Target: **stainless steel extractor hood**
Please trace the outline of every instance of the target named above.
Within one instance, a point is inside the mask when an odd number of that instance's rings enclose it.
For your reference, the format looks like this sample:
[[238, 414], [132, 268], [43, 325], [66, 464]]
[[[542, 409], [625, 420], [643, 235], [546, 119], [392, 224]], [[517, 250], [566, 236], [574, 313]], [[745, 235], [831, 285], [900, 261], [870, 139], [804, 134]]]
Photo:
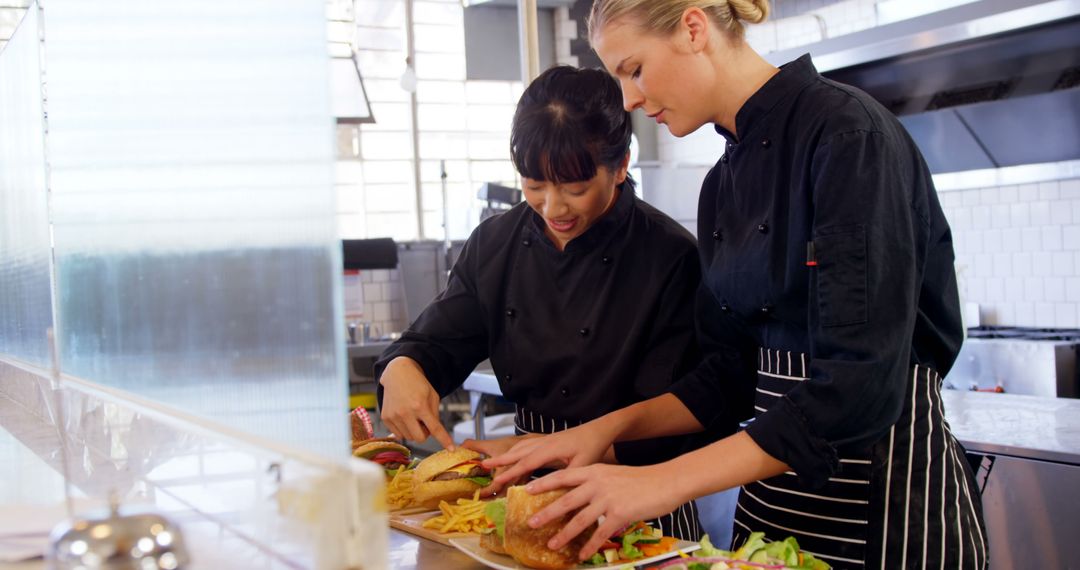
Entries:
[[819, 70], [828, 77], [863, 89], [896, 113], [921, 148], [933, 174], [1075, 160], [1080, 159], [1080, 0], [981, 0], [926, 15], [827, 40], [809, 46], [769, 54], [768, 59], [777, 65], [810, 51]]

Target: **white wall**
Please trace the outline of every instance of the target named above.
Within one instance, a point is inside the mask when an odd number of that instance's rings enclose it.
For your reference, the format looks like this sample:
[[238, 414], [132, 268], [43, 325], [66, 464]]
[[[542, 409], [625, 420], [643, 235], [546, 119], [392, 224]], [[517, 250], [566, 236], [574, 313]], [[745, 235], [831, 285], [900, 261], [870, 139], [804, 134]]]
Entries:
[[368, 270], [347, 274], [344, 279], [344, 292], [347, 321], [369, 321], [373, 327], [372, 334], [376, 336], [402, 331], [407, 326], [404, 302], [403, 287], [399, 270]]
[[791, 17], [801, 15], [814, 10], [819, 10], [832, 5], [845, 2], [845, 0], [774, 0], [771, 2], [772, 10], [771, 15], [772, 19], [778, 19]]
[[939, 193], [944, 209], [953, 230], [957, 257], [956, 265], [963, 301], [980, 303], [982, 324], [1080, 328], [1080, 178], [1026, 185], [993, 187]]

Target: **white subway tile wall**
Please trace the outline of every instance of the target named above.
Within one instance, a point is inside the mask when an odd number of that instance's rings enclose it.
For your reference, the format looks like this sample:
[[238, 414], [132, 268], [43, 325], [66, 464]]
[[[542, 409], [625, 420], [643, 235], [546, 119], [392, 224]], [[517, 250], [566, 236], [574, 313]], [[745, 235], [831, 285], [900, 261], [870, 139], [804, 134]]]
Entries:
[[1080, 178], [1036, 184], [942, 192], [940, 198], [954, 234], [959, 283], [963, 300], [980, 304], [982, 324], [1080, 328], [1080, 217], [1074, 216], [1080, 209]]
[[402, 286], [399, 270], [365, 270], [356, 275], [347, 275], [345, 279], [346, 318], [350, 321], [371, 322], [371, 335], [379, 336], [402, 331], [407, 326]]

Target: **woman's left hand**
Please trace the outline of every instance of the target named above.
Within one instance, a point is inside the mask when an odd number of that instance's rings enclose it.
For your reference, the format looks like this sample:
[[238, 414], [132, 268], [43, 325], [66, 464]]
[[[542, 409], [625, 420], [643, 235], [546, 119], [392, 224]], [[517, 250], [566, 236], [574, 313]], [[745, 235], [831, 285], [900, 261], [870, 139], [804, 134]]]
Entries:
[[[540, 434], [526, 434], [518, 436], [512, 436], [487, 440], [466, 439], [461, 446], [483, 454], [491, 458], [500, 456], [508, 451], [521, 441], [542, 437]], [[508, 485], [494, 483], [480, 490], [482, 496], [494, 495], [500, 492]], [[496, 468], [492, 470], [492, 477], [497, 477], [504, 468]], [[528, 474], [509, 483], [509, 485], [517, 484], [521, 480], [527, 478]]]
[[664, 464], [636, 467], [596, 464], [584, 467], [564, 469], [529, 483], [525, 489], [533, 494], [565, 487], [575, 487], [527, 521], [535, 529], [575, 509], [582, 508], [565, 527], [549, 541], [548, 548], [559, 549], [603, 516], [603, 520], [579, 553], [579, 560], [587, 559], [597, 552], [602, 544], [628, 524], [661, 516], [673, 511], [689, 499], [683, 497], [667, 472], [669, 468]]

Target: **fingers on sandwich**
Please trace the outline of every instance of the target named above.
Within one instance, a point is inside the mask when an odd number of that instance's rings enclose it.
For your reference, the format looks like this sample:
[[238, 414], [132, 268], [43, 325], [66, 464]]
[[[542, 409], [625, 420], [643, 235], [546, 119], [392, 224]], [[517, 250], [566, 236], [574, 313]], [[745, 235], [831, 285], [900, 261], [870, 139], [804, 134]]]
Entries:
[[417, 465], [413, 478], [413, 490], [414, 504], [428, 508], [437, 508], [440, 501], [452, 502], [459, 498], [471, 497], [478, 489], [488, 486], [491, 482], [491, 473], [481, 465], [481, 454], [465, 448], [458, 448], [452, 451], [442, 450], [426, 458]]
[[527, 522], [529, 518], [565, 494], [566, 490], [558, 490], [532, 495], [521, 486], [513, 486], [508, 489], [504, 504], [501, 508], [492, 506], [499, 501], [492, 501], [485, 510], [485, 514], [497, 529], [499, 522], [497, 518], [501, 509], [503, 518], [503, 540], [499, 544], [497, 532], [487, 533], [496, 537], [481, 536], [481, 545], [494, 551], [510, 555], [521, 564], [533, 568], [549, 570], [559, 570], [575, 567], [578, 563], [578, 553], [595, 530], [597, 525], [592, 525], [559, 550], [552, 550], [547, 547], [547, 542], [565, 526], [578, 512], [573, 511], [537, 529], [531, 528]]

